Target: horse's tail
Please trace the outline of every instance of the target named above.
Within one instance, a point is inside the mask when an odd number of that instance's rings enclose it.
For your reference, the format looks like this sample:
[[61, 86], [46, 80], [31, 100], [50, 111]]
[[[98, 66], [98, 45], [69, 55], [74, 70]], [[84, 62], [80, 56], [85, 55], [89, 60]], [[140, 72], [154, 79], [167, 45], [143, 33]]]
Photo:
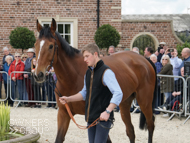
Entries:
[[[152, 106], [152, 111], [154, 111], [154, 108], [156, 103], [157, 89], [157, 76], [155, 64], [149, 59], [147, 57], [147, 59], [154, 69], [156, 78], [155, 83], [154, 93], [153, 97]], [[146, 119], [144, 114], [141, 110], [140, 118], [140, 122], [139, 127], [140, 129], [144, 129], [146, 124]], [[153, 122], [155, 119], [154, 114], [153, 116]]]

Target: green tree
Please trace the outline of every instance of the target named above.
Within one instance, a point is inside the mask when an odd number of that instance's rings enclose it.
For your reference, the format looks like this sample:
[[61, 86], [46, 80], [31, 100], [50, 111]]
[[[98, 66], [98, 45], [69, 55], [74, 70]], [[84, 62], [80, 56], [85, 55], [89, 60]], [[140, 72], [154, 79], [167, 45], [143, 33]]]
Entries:
[[116, 27], [114, 27], [109, 24], [105, 24], [98, 28], [95, 34], [94, 39], [99, 48], [104, 49], [102, 48], [107, 48], [108, 51], [109, 46], [113, 45], [113, 46], [117, 47], [117, 45], [118, 45], [120, 41], [120, 37], [119, 32], [114, 28]]
[[190, 35], [185, 32], [176, 32], [176, 34], [180, 40], [181, 39], [183, 42], [187, 42], [190, 43]]
[[17, 27], [16, 29], [12, 30], [10, 35], [9, 37], [10, 41], [9, 42], [13, 48], [18, 49], [22, 49], [22, 53], [24, 49], [28, 49], [29, 48], [34, 47], [34, 44], [36, 40], [35, 37], [34, 32], [29, 30], [28, 28], [24, 27]]
[[190, 48], [190, 43], [189, 43], [186, 41], [185, 43], [181, 45], [182, 44], [178, 44], [176, 48], [177, 48], [178, 54], [181, 55], [181, 53], [182, 49], [186, 47], [189, 48]]

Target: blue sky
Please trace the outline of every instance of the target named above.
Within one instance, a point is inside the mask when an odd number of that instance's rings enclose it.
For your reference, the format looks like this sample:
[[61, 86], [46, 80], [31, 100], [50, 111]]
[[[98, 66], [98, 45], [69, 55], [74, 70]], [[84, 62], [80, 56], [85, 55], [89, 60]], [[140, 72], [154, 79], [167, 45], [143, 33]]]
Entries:
[[[186, 13], [190, 14], [190, 0], [122, 0], [122, 14], [188, 14]], [[189, 8], [189, 10], [186, 9]]]

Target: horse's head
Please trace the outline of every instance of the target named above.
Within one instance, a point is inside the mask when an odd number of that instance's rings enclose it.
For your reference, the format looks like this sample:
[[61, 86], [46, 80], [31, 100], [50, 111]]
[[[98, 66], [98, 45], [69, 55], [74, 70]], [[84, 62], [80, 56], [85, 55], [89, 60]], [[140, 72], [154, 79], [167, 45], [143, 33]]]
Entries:
[[57, 62], [58, 46], [57, 44], [55, 30], [56, 32], [56, 22], [53, 18], [52, 20], [51, 27], [42, 27], [38, 21], [37, 19], [37, 31], [39, 32], [39, 36], [35, 44], [36, 53], [36, 57], [37, 61], [34, 75], [35, 75], [34, 77], [37, 82], [43, 82], [45, 79], [46, 71], [47, 71], [51, 68], [52, 64], [56, 63]]

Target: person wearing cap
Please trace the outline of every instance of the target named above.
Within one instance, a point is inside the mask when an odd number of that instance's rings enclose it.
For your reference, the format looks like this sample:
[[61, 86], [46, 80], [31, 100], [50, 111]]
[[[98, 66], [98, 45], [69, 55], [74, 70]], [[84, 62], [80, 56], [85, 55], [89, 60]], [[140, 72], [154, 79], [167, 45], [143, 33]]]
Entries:
[[[30, 100], [34, 100], [34, 94], [31, 83], [31, 78], [30, 74], [24, 74], [25, 82], [28, 95], [28, 99]], [[29, 72], [31, 72], [31, 62], [32, 60], [35, 56], [35, 52], [33, 48], [29, 48], [27, 51], [28, 58], [27, 58], [25, 62], [25, 66], [24, 71]], [[30, 105], [31, 107], [35, 105], [34, 103], [29, 103], [29, 107]]]
[[13, 61], [14, 61], [14, 57], [11, 53], [10, 55], [9, 48], [8, 47], [4, 47], [2, 51], [3, 51], [4, 57], [3, 55], [3, 60], [2, 64], [3, 66], [6, 62], [5, 58], [6, 58], [7, 55], [9, 55], [13, 57]]

